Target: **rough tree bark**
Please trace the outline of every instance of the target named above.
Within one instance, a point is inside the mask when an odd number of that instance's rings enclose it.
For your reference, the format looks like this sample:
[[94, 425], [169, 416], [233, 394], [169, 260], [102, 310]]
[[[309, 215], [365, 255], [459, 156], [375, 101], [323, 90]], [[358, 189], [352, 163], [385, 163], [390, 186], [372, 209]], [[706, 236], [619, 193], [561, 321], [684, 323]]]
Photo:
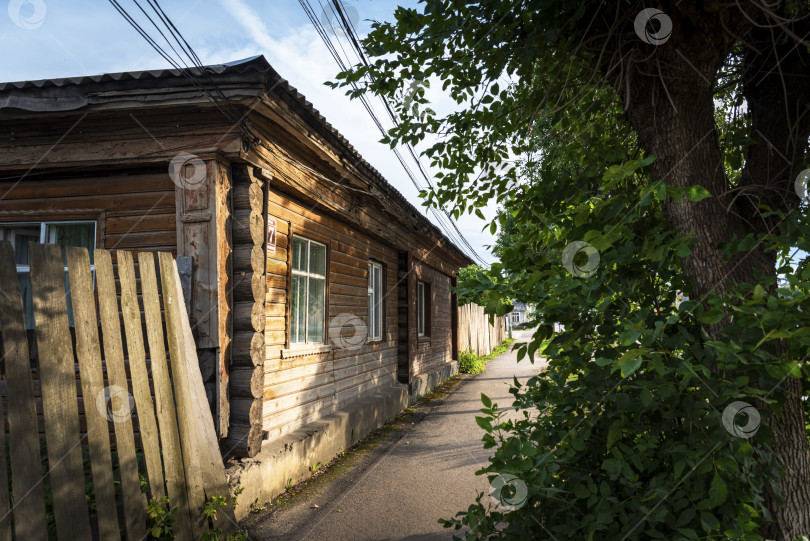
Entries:
[[[810, 133], [810, 83], [806, 74], [810, 72], [810, 55], [791, 39], [779, 41], [774, 35], [779, 29], [759, 27], [734, 4], [710, 12], [686, 3], [678, 10], [671, 10], [674, 30], [670, 42], [651, 51], [628, 51], [631, 61], [623, 77], [612, 81], [614, 87], [625, 99], [625, 113], [647, 152], [658, 157], [651, 167], [653, 178], [678, 187], [703, 186], [714, 196], [698, 203], [667, 201], [663, 208], [669, 228], [691, 233], [697, 241], [692, 252], [683, 262], [696, 296], [734, 292], [740, 283], [761, 283], [763, 277], [776, 275], [775, 254], [765, 252], [761, 246], [726, 261], [718, 248], [719, 243], [747, 235], [771, 232], [778, 224], [765, 222], [759, 215], [758, 205], [764, 203], [787, 212], [799, 206], [790, 177], [805, 154]], [[791, 539], [810, 532], [810, 448], [805, 431], [800, 379], [788, 378], [780, 384], [786, 398], [782, 411], [769, 417], [773, 435], [773, 450], [786, 473], [778, 485], [783, 501], [770, 494], [767, 503], [775, 521], [765, 534], [768, 539]], [[713, 102], [715, 77], [741, 38], [748, 43], [744, 51], [744, 92], [751, 115], [755, 143], [749, 150], [740, 186], [731, 192], [716, 131]], [[709, 337], [716, 337], [728, 321], [724, 320], [705, 329]], [[793, 27], [799, 37], [809, 30]], [[776, 346], [783, 354], [788, 348]]]

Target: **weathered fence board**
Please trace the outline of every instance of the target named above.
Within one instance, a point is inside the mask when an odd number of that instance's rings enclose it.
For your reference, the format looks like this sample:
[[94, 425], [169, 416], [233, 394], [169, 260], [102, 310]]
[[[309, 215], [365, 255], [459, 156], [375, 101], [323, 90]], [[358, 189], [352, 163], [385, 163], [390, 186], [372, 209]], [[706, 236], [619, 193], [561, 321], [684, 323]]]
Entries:
[[125, 367], [114, 273], [110, 252], [103, 250], [94, 250], [94, 256], [104, 353], [107, 371], [108, 387], [105, 393], [105, 405], [109, 419], [113, 422], [119, 466], [122, 496], [124, 503], [126, 529], [129, 539], [141, 539], [146, 535], [144, 495], [140, 491], [137, 460], [134, 442], [134, 434]]
[[172, 505], [178, 507], [175, 525], [173, 529], [176, 540], [192, 540], [192, 533], [181, 446], [176, 417], [176, 409], [164, 346], [164, 338], [154, 256], [147, 251], [139, 254], [139, 267], [147, 331], [159, 429], [163, 453], [168, 496]]
[[178, 295], [178, 285], [175, 276], [176, 272], [171, 255], [166, 253], [158, 253], [163, 297], [163, 303], [170, 358], [172, 363], [172, 373], [176, 399], [177, 413], [180, 437], [183, 442], [183, 463], [186, 477], [190, 516], [194, 537], [199, 538], [203, 528], [203, 513], [205, 498], [200, 459], [199, 443], [194, 418], [193, 405], [187, 373], [177, 361], [186, 355], [179, 313], [183, 300], [182, 294]]
[[[159, 254], [161, 285], [159, 289], [154, 254], [141, 252], [138, 257], [138, 278], [132, 253], [117, 252], [118, 269], [115, 273], [110, 251], [94, 250], [96, 291], [88, 250], [82, 248], [29, 244], [36, 342], [32, 360], [12, 245], [0, 241], [0, 320], [5, 367], [3, 381], [7, 399], [0, 404], [0, 415], [7, 415], [9, 451], [0, 445], [0, 539], [48, 540], [49, 519], [53, 518], [58, 539], [120, 539], [123, 528], [129, 541], [142, 541], [147, 537], [146, 498], [139, 481], [138, 449], [143, 451], [150, 497], [158, 501], [168, 493], [170, 507], [176, 509], [173, 538], [185, 541], [198, 538], [209, 529], [203, 511], [207, 497], [230, 496], [214, 423], [207, 400], [175, 262], [170, 254]], [[231, 505], [219, 510], [214, 526], [227, 533], [237, 526]], [[92, 516], [87, 505], [85, 475], [92, 477], [96, 514]], [[41, 430], [49, 466], [46, 476], [42, 466]], [[83, 444], [87, 445], [89, 472], [84, 471]], [[50, 485], [52, 497], [50, 506], [45, 499], [44, 485]], [[68, 315], [68, 298], [72, 307], [72, 327]], [[119, 496], [114, 488], [117, 480], [122, 485]], [[119, 523], [119, 504], [123, 509], [123, 522]]]
[[486, 356], [506, 339], [506, 331], [504, 317], [495, 317], [494, 325], [489, 323], [489, 316], [484, 312], [484, 308], [474, 303], [470, 303], [458, 307], [459, 319], [459, 351], [471, 351], [477, 355]]
[[[178, 310], [183, 341], [186, 354], [180, 360], [177, 370], [185, 372], [184, 378], [189, 382], [189, 389], [197, 418], [195, 424], [198, 431], [197, 439], [200, 443], [200, 462], [204, 477], [204, 485], [208, 496], [228, 496], [229, 488], [225, 473], [223, 460], [219, 450], [218, 439], [202, 379], [194, 376], [199, 372], [195, 345], [188, 316], [184, 310]], [[230, 531], [236, 523], [233, 507], [228, 503], [225, 508], [220, 509], [214, 526], [224, 531]], [[183, 296], [180, 283], [175, 281], [177, 298], [182, 300]], [[173, 259], [171, 263], [174, 269], [174, 276], [178, 275], [176, 263]]]
[[[31, 428], [37, 426], [36, 405], [30, 368], [28, 342], [25, 327], [25, 317], [11, 244], [3, 241], [0, 245], [0, 322], [4, 346], [5, 368], [5, 377], [8, 395], [14, 397], [13, 406], [10, 402], [8, 413], [10, 461], [13, 474], [11, 484], [14, 501], [15, 528], [18, 539], [41, 541], [47, 540], [46, 510], [42, 481], [43, 477], [38, 432]], [[3, 520], [11, 521], [7, 513]]]
[[[10, 501], [8, 487], [8, 470], [4, 467], [0, 467], [0, 541], [11, 541], [11, 528]], [[6, 453], [5, 438], [3, 438], [2, 445], [0, 445], [0, 464], [6, 465]], [[0, 401], [0, 415], [4, 414], [2, 401]]]
[[76, 338], [76, 351], [81, 377], [82, 395], [86, 398], [85, 417], [87, 425], [88, 444], [97, 510], [99, 535], [101, 539], [112, 539], [120, 535], [113, 480], [113, 471], [108, 422], [106, 411], [95, 407], [94, 397], [103, 396], [104, 390], [104, 380], [98, 330], [98, 321], [93, 292], [93, 281], [90, 269], [89, 255], [86, 249], [67, 247], [67, 255], [70, 287]]
[[89, 516], [84, 490], [84, 483], [76, 483], [77, 479], [84, 479], [76, 390], [73, 353], [67, 315], [64, 268], [60, 246], [32, 244], [29, 248], [35, 324], [37, 329], [37, 344], [42, 395], [43, 411], [54, 516], [57, 529], [63, 539], [89, 539], [91, 535]]
[[145, 358], [146, 358], [140, 313], [136, 288], [136, 279], [132, 255], [128, 252], [117, 252], [118, 270], [121, 287], [121, 304], [125, 330], [129, 366], [140, 435], [142, 439], [151, 498], [159, 499], [165, 496], [163, 470], [161, 459], [158, 432]]

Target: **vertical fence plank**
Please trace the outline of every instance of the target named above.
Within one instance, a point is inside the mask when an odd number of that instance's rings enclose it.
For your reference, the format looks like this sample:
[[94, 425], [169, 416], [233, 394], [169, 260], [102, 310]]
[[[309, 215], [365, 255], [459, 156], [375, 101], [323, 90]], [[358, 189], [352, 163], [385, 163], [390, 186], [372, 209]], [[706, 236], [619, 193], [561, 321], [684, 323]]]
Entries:
[[[212, 413], [207, 398], [196, 352], [196, 348], [187, 313], [183, 310], [178, 310], [185, 352], [184, 363], [178, 369], [186, 372], [185, 379], [188, 383], [196, 419], [196, 431], [198, 438], [201, 464], [203, 472], [204, 488], [207, 496], [230, 496], [230, 491], [225, 474], [224, 465], [219, 447]], [[235, 531], [236, 522], [233, 507], [230, 503], [218, 511], [215, 526], [225, 532]], [[176, 285], [177, 298], [183, 298], [180, 284], [178, 279]], [[178, 277], [176, 262], [172, 260], [175, 276]]]
[[47, 541], [46, 511], [42, 482], [43, 478], [37, 427], [36, 405], [33, 391], [24, 313], [17, 277], [12, 245], [4, 240], [0, 245], [0, 322], [5, 352], [5, 376], [9, 407], [8, 416], [11, 468], [13, 473], [11, 483], [14, 505], [15, 530], [17, 539]]
[[[12, 537], [11, 532], [11, 514], [9, 493], [8, 480], [8, 471], [5, 441], [6, 443], [5, 425], [0, 430], [0, 436], [3, 436], [0, 440], [0, 541], [11, 541]], [[3, 401], [0, 399], [0, 419], [4, 415]]]
[[[100, 539], [113, 539], [120, 536], [114, 488], [114, 481], [107, 412], [104, 402], [104, 383], [93, 282], [88, 251], [84, 248], [74, 247], [66, 247], [68, 270], [76, 338], [76, 350], [80, 373], [81, 387], [84, 400], [90, 461], [97, 511], [99, 535]], [[97, 406], [99, 396], [105, 408], [101, 409]]]
[[204, 519], [203, 512], [205, 500], [198, 442], [195, 425], [191, 394], [185, 370], [181, 369], [185, 362], [185, 346], [180, 319], [180, 310], [184, 305], [183, 296], [177, 294], [178, 288], [174, 261], [170, 253], [158, 253], [159, 260], [165, 318], [178, 417], [182, 448], [183, 462], [188, 492], [190, 516], [195, 538], [199, 538], [204, 529]]
[[111, 256], [109, 251], [97, 249], [94, 253], [97, 278], [98, 300], [102, 328], [104, 356], [107, 370], [109, 390], [108, 407], [114, 423], [116, 446], [120, 468], [121, 484], [127, 535], [131, 541], [142, 540], [146, 534], [145, 498], [140, 489], [137, 461], [134, 443], [132, 416], [130, 409], [129, 394], [124, 363], [119, 314]]
[[60, 246], [31, 243], [29, 247], [31, 266], [31, 277], [44, 421], [49, 463], [49, 476], [53, 502], [54, 515], [59, 539], [88, 539], [91, 535], [89, 516], [83, 483], [77, 483], [76, 479], [84, 479], [73, 352], [67, 316], [64, 265]]
[[177, 540], [190, 540], [192, 537], [182, 453], [176, 417], [176, 411], [166, 357], [160, 303], [157, 286], [157, 278], [153, 254], [149, 252], [140, 252], [138, 256], [145, 317], [148, 339], [153, 381], [155, 393], [155, 401], [163, 455], [168, 495], [172, 507], [178, 507], [173, 531]]
[[121, 304], [125, 329], [131, 379], [138, 419], [139, 431], [143, 445], [151, 498], [158, 499], [165, 497], [163, 469], [161, 461], [160, 443], [145, 358], [144, 340], [136, 287], [136, 281], [132, 253], [119, 251], [116, 253], [118, 264], [118, 272], [121, 290]]

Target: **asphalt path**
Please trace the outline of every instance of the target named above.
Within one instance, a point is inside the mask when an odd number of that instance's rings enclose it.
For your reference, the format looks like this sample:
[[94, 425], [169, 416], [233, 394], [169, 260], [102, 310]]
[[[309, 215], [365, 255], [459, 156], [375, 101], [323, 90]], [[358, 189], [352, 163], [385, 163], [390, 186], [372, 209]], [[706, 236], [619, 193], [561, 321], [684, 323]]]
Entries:
[[[488, 492], [490, 487], [485, 477], [474, 474], [487, 463], [492, 450], [484, 450], [481, 439], [483, 432], [473, 419], [482, 407], [480, 397], [483, 392], [504, 409], [512, 405], [508, 389], [515, 376], [521, 383], [539, 372], [543, 366], [523, 360], [518, 364], [515, 352], [507, 351], [489, 362], [484, 373], [466, 377], [443, 398], [416, 409], [416, 414], [405, 427], [393, 432], [386, 441], [364, 456], [350, 469], [316, 492], [272, 512], [252, 517], [248, 520], [251, 539], [307, 540], [428, 540], [451, 539], [454, 532], [438, 524], [438, 518], [450, 518], [473, 503], [480, 492]], [[514, 334], [517, 342], [530, 340], [531, 331], [519, 331]]]

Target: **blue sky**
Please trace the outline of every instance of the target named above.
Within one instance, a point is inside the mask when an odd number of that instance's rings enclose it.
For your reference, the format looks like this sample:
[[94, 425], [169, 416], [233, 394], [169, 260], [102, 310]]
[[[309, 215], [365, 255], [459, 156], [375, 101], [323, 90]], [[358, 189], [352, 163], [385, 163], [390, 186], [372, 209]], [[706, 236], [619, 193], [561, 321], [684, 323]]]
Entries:
[[[374, 166], [418, 208], [422, 208], [416, 191], [391, 151], [379, 142], [379, 133], [360, 103], [350, 101], [341, 90], [331, 90], [322, 83], [334, 77], [338, 69], [297, 0], [277, 0], [270, 2], [254, 0], [163, 0], [161, 5], [198, 54], [203, 63], [214, 64], [263, 54], [280, 74], [302, 93], [359, 151]], [[0, 12], [0, 49], [4, 54], [0, 75], [1, 81], [12, 81], [77, 76], [101, 73], [169, 67], [167, 63], [135, 32], [109, 3], [104, 1], [10, 0], [7, 13]], [[390, 20], [397, 4], [414, 6], [416, 2], [376, 0], [343, 0], [348, 9], [354, 9], [358, 16], [357, 30], [362, 35], [369, 30], [368, 20]], [[494, 260], [485, 247], [495, 240], [483, 229], [494, 215], [495, 208], [486, 209], [487, 223], [473, 216], [461, 217], [459, 227], [478, 253], [490, 262]], [[442, 102], [449, 103], [435, 88], [427, 91], [427, 97], [440, 111]], [[140, 13], [132, 0], [120, 0], [120, 4], [133, 15]], [[138, 21], [154, 36], [159, 35], [142, 16]], [[325, 4], [310, 0], [314, 9], [320, 13]], [[382, 117], [382, 109], [377, 105], [378, 116]]]

